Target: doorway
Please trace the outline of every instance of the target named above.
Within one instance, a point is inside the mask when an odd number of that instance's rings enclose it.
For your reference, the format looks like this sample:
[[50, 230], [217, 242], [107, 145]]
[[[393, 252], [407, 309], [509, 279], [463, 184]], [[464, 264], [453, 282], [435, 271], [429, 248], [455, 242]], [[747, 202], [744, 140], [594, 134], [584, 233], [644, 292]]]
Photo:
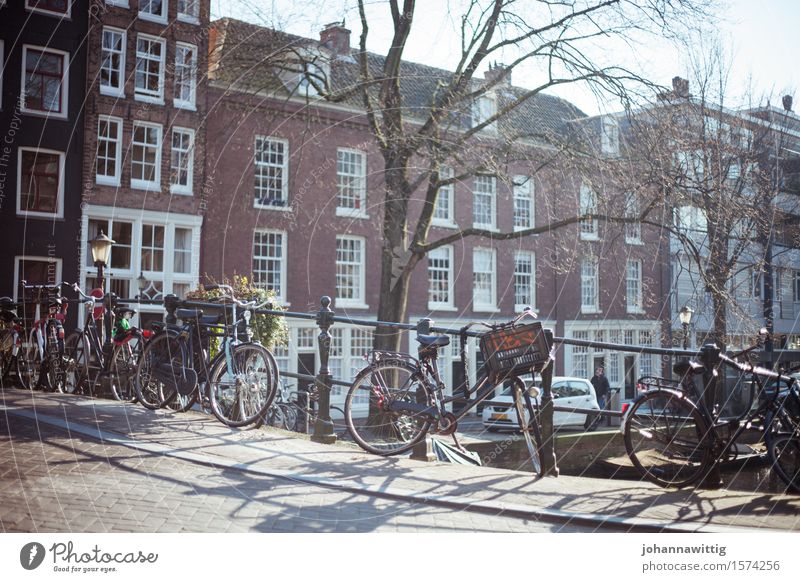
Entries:
[[625, 392], [624, 398], [629, 400], [635, 398], [636, 374], [636, 356], [624, 356]]

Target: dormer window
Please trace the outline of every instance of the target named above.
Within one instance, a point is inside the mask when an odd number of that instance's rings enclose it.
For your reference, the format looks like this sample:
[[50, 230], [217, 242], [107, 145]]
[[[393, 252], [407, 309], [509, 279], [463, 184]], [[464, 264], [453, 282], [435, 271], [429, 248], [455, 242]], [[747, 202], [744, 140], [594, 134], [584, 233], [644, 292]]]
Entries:
[[[482, 124], [497, 114], [497, 105], [495, 95], [487, 93], [478, 97], [473, 103], [472, 114], [472, 127], [476, 127]], [[493, 122], [482, 129], [485, 131], [496, 131], [496, 124]]]
[[303, 54], [291, 68], [298, 71], [296, 91], [298, 95], [305, 97], [314, 97], [319, 95], [321, 90], [326, 89], [329, 84], [329, 65], [320, 54]]
[[601, 146], [601, 150], [604, 155], [615, 156], [619, 154], [619, 127], [617, 121], [612, 117], [602, 117]]

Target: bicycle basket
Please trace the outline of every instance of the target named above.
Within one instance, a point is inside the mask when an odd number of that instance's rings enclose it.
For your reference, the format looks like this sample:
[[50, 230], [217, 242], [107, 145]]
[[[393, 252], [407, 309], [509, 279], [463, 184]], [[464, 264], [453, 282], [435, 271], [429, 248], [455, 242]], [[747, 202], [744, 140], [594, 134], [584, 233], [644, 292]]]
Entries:
[[536, 322], [522, 325], [509, 324], [492, 330], [481, 336], [480, 341], [480, 348], [488, 373], [494, 375], [519, 375], [544, 369], [549, 361], [550, 348], [543, 332], [541, 323]]

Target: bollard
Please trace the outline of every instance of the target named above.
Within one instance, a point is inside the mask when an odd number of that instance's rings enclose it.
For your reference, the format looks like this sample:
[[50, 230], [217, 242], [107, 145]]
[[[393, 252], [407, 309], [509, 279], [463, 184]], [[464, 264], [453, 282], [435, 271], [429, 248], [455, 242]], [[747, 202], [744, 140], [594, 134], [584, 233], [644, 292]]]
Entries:
[[[704, 387], [702, 396], [704, 404], [709, 415], [713, 417], [715, 409], [717, 398], [719, 376], [718, 371], [720, 360], [719, 355], [721, 351], [719, 347], [713, 343], [707, 343], [701, 348], [702, 358], [706, 371], [704, 374]], [[701, 480], [700, 486], [709, 489], [718, 489], [723, 485], [720, 472], [719, 462], [715, 462], [710, 470]], [[714, 451], [715, 457], [719, 451]]]
[[172, 294], [169, 294], [164, 297], [164, 306], [167, 313], [165, 320], [166, 324], [173, 325], [177, 324], [176, 311], [180, 303], [180, 299], [176, 295]]
[[324, 295], [321, 299], [321, 308], [318, 313], [316, 321], [321, 331], [318, 337], [318, 341], [320, 360], [320, 368], [315, 380], [315, 386], [318, 396], [318, 411], [311, 440], [318, 443], [331, 444], [337, 442], [333, 424], [330, 418], [330, 396], [332, 385], [332, 379], [329, 367], [329, 362], [331, 343], [331, 337], [329, 330], [333, 323], [334, 312], [330, 308], [331, 298]]
[[[554, 364], [552, 360], [549, 365], [541, 371], [542, 383], [542, 390], [540, 420], [541, 427], [542, 445], [540, 452], [541, 470], [543, 476], [559, 476], [554, 445], [553, 415], [552, 382]], [[546, 329], [544, 331], [548, 346], [553, 346], [553, 337], [552, 330]]]
[[[437, 458], [432, 449], [431, 439], [428, 433], [425, 438], [413, 447], [410, 458], [416, 460], [427, 462], [437, 461]], [[418, 335], [429, 335], [431, 332], [432, 320], [428, 318], [423, 318], [418, 321], [416, 331]]]

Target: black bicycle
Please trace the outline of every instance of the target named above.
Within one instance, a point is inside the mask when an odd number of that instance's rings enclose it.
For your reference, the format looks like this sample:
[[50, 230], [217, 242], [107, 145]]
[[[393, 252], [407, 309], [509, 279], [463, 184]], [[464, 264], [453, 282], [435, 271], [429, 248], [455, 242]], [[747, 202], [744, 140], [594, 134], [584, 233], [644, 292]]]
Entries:
[[[358, 373], [346, 396], [344, 414], [349, 431], [356, 443], [368, 452], [385, 456], [408, 452], [430, 432], [441, 435], [452, 435], [458, 446], [455, 435], [458, 421], [480, 404], [492, 398], [496, 386], [508, 383], [512, 386], [519, 428], [525, 439], [534, 469], [539, 474], [541, 470], [539, 451], [542, 445], [537, 409], [521, 376], [544, 368], [551, 363], [551, 351], [539, 322], [518, 325], [520, 320], [527, 315], [535, 316], [534, 312], [526, 311], [511, 322], [501, 324], [479, 323], [490, 330], [481, 336], [480, 346], [488, 373], [472, 387], [464, 386], [461, 396], [446, 397], [438, 365], [438, 351], [449, 345], [450, 339], [447, 335], [417, 335], [418, 358], [402, 353], [374, 351], [369, 354], [369, 365]], [[465, 406], [458, 414], [446, 410], [451, 403]], [[462, 366], [464, 361], [464, 344], [462, 340]]]
[[[794, 379], [736, 359], [758, 346], [753, 346], [733, 357], [720, 353], [720, 364], [709, 370], [700, 359], [677, 362], [674, 368], [680, 380], [646, 377], [638, 380], [649, 389], [638, 397], [627, 412], [622, 426], [626, 449], [633, 464], [647, 480], [664, 487], [685, 487], [698, 482], [712, 470], [717, 463], [733, 459], [744, 453], [759, 453], [755, 446], [740, 443], [745, 430], [759, 429], [774, 471], [794, 491], [800, 491], [800, 428], [797, 415], [800, 408], [797, 383]], [[743, 413], [725, 418], [720, 407], [708, 408], [696, 383], [703, 374], [720, 374], [728, 366], [750, 381], [740, 381], [737, 387], [749, 391]], [[767, 389], [769, 381], [775, 389]]]

